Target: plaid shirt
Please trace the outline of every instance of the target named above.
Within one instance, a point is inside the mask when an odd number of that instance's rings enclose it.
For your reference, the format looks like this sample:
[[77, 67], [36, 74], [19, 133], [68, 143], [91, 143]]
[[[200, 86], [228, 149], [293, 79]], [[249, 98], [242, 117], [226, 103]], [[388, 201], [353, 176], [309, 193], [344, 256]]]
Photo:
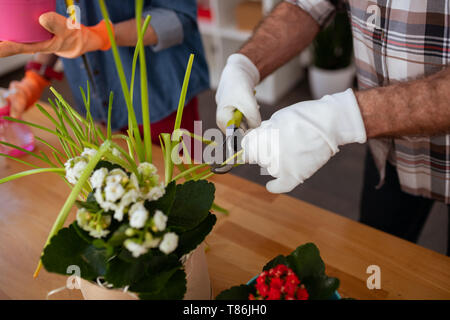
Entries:
[[[322, 26], [329, 20], [338, 5], [345, 5], [350, 15], [353, 34], [355, 59], [359, 89], [383, 86], [431, 75], [444, 69], [450, 62], [450, 4], [448, 0], [403, 0], [399, 1], [387, 0], [356, 0], [338, 1], [316, 0], [287, 0], [291, 3], [297, 5], [307, 12]], [[397, 139], [370, 139], [369, 145], [380, 173], [381, 183], [384, 179], [386, 161], [389, 161], [396, 166], [402, 190], [409, 193], [450, 203], [450, 135], [427, 137], [404, 137]]]

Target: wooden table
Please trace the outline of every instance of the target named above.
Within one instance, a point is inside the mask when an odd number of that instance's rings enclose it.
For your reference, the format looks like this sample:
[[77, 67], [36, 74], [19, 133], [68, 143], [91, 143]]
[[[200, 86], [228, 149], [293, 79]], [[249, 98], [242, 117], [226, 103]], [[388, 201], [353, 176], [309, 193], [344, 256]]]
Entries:
[[[450, 299], [450, 258], [358, 223], [288, 196], [270, 194], [261, 186], [232, 175], [223, 175], [212, 178], [216, 186], [216, 202], [230, 210], [229, 217], [218, 214], [219, 218], [217, 225], [207, 240], [210, 248], [207, 255], [214, 294], [230, 286], [246, 282], [260, 271], [267, 261], [278, 254], [287, 254], [299, 245], [308, 242], [316, 243], [327, 266], [327, 273], [341, 279], [340, 293], [344, 296], [360, 299]], [[65, 285], [66, 278], [43, 271], [35, 281], [32, 275], [49, 230], [69, 191], [64, 182], [55, 174], [41, 174], [19, 180], [0, 186], [0, 299], [45, 299], [48, 291]], [[381, 290], [369, 290], [366, 285], [367, 277], [366, 270], [369, 265], [378, 265], [381, 269]], [[26, 167], [10, 160], [0, 159], [0, 178], [24, 169]], [[36, 122], [49, 124], [35, 108], [26, 115], [26, 119]], [[161, 168], [162, 160], [160, 149], [154, 147], [154, 163]], [[80, 298], [79, 290], [71, 290], [62, 297]], [[41, 137], [49, 138], [46, 133], [35, 131]], [[42, 144], [37, 143], [38, 150], [47, 150]], [[36, 163], [32, 158], [25, 156], [25, 160]], [[51, 139], [55, 146], [59, 145], [55, 138]]]

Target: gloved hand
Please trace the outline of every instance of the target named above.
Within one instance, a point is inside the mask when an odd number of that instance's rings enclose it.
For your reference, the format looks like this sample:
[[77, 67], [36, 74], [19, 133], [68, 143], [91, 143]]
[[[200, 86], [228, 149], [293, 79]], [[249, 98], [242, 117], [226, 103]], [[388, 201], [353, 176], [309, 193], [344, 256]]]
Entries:
[[15, 118], [19, 118], [25, 110], [34, 104], [41, 96], [43, 91], [50, 83], [49, 81], [38, 74], [32, 70], [28, 70], [30, 71], [26, 71], [25, 76], [21, 81], [14, 81], [10, 83], [8, 100], [10, 105], [10, 116]]
[[268, 170], [269, 174], [277, 178], [267, 183], [266, 188], [273, 193], [280, 193], [289, 192], [311, 176], [320, 168], [335, 154], [339, 151], [338, 146], [356, 142], [363, 144], [366, 140], [366, 133], [362, 117], [352, 89], [348, 89], [344, 92], [325, 96], [319, 100], [301, 102], [280, 110], [273, 114], [269, 120], [262, 122], [261, 126], [249, 132], [243, 139], [241, 145], [244, 150], [243, 157], [244, 161], [252, 164], [256, 163]]
[[249, 58], [241, 54], [232, 54], [228, 59], [220, 79], [216, 95], [217, 110], [216, 113], [216, 121], [219, 128], [225, 133], [227, 124], [232, 118], [235, 109], [239, 109], [245, 117], [250, 128], [254, 128], [259, 126], [261, 122], [261, 118], [258, 104], [255, 97], [254, 90], [260, 79], [259, 71]]
[[27, 44], [5, 41], [0, 43], [0, 57], [5, 57], [17, 54], [42, 52], [43, 53], [52, 53], [65, 58], [76, 58], [87, 52], [101, 50], [108, 50], [111, 46], [107, 31], [106, 23], [103, 19], [97, 26], [87, 27], [81, 24], [79, 29], [69, 29], [67, 26], [67, 18], [54, 12], [49, 12], [42, 14], [39, 18], [39, 22], [45, 29], [54, 34], [53, 38], [49, 40], [40, 42]]

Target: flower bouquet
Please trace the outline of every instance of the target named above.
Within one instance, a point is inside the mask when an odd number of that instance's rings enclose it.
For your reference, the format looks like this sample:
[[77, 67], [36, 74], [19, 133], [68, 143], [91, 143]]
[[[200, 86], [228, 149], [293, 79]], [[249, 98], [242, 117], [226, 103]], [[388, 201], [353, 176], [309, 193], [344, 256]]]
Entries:
[[[58, 138], [61, 148], [57, 148], [40, 137], [35, 138], [48, 147], [50, 155], [28, 151], [6, 142], [0, 143], [22, 151], [46, 164], [45, 168], [5, 154], [1, 155], [33, 168], [1, 179], [2, 183], [33, 174], [48, 172], [57, 173], [70, 186], [71, 190], [48, 236], [35, 276], [43, 266], [47, 271], [65, 275], [71, 270], [83, 279], [81, 288], [85, 297], [127, 298], [127, 294], [134, 298], [155, 299], [209, 298], [211, 293], [202, 243], [215, 224], [216, 218], [210, 210], [225, 211], [213, 203], [215, 188], [213, 184], [206, 181], [212, 174], [209, 170], [201, 172], [207, 164], [194, 165], [190, 162], [184, 163], [182, 158], [189, 158], [183, 139], [180, 126], [194, 55], [190, 56], [183, 84], [173, 133], [164, 133], [159, 136], [164, 157], [164, 181], [158, 174], [157, 168], [152, 164], [152, 147], [148, 100], [146, 65], [143, 38], [150, 21], [149, 15], [142, 24], [143, 0], [136, 0], [136, 14], [138, 41], [134, 56], [130, 84], [127, 82], [110, 24], [107, 23], [112, 49], [128, 112], [129, 128], [127, 134], [112, 134], [109, 120], [105, 131], [95, 124], [90, 113], [90, 88], [87, 82], [86, 91], [80, 88], [86, 108], [86, 116], [82, 116], [72, 108], [56, 90], [50, 88], [56, 97], [55, 101], [49, 100], [52, 112], [38, 105], [40, 112], [52, 122], [55, 128], [48, 128], [38, 124], [11, 118], [7, 119], [51, 133]], [[139, 129], [134, 112], [132, 95], [138, 58], [140, 66], [143, 125], [143, 138]], [[67, 227], [63, 227], [74, 205], [78, 208], [75, 220]], [[99, 0], [104, 20], [110, 21], [104, 0]], [[198, 290], [199, 283], [189, 283], [190, 279], [204, 284], [203, 295], [188, 290]], [[109, 97], [108, 120], [111, 119], [113, 92]], [[174, 166], [179, 168], [179, 173], [174, 177]], [[121, 147], [120, 139], [127, 148]]]
[[318, 248], [312, 243], [307, 243], [296, 248], [292, 253], [287, 256], [279, 255], [265, 265], [262, 272], [244, 285], [236, 286], [224, 291], [215, 298], [221, 300], [327, 300], [340, 299], [339, 295], [336, 290], [340, 287], [338, 278], [328, 277], [325, 273], [325, 264], [321, 258]]

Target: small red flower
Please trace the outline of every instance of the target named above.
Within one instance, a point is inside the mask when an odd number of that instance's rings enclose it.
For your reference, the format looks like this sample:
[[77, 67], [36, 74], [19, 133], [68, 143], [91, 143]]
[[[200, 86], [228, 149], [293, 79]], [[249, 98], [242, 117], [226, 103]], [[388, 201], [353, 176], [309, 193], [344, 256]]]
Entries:
[[283, 282], [281, 278], [272, 278], [271, 282], [270, 283], [270, 287], [273, 288], [278, 289], [276, 290], [281, 290], [282, 285], [283, 287]]
[[307, 291], [304, 287], [302, 287], [297, 290], [297, 299], [300, 300], [308, 300], [309, 296], [308, 292]]
[[280, 264], [269, 270], [262, 272], [256, 280], [256, 284], [255, 287], [257, 291], [257, 295], [249, 294], [249, 300], [259, 300], [263, 299], [272, 300], [308, 300], [309, 295], [304, 285], [301, 285], [300, 281], [295, 273], [285, 265]]
[[268, 294], [267, 300], [280, 300], [281, 295], [281, 291], [278, 289], [271, 287]]
[[266, 284], [262, 283], [262, 284], [256, 286], [257, 292], [258, 290], [259, 295], [265, 298], [268, 295], [269, 291], [269, 286]]

